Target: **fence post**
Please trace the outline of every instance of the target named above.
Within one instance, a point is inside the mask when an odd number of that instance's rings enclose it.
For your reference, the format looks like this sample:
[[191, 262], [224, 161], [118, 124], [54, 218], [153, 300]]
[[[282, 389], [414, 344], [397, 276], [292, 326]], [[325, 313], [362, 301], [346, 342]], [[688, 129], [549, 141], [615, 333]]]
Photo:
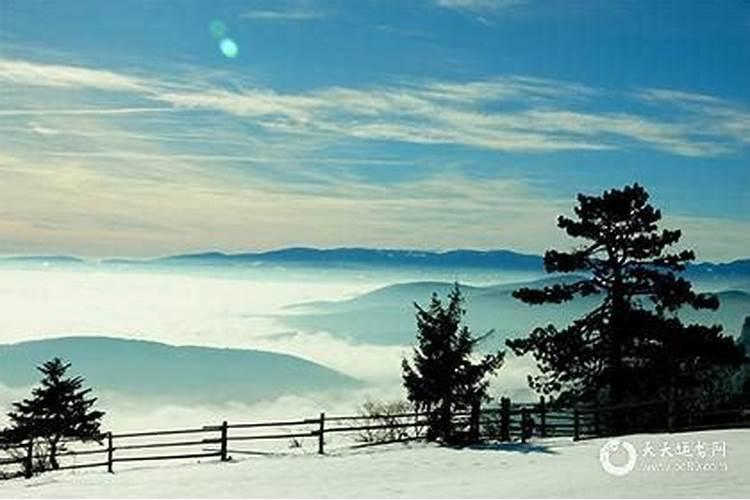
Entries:
[[416, 408], [414, 414], [414, 435], [415, 439], [420, 437], [420, 433], [419, 416], [419, 412], [418, 408]]
[[28, 479], [33, 476], [33, 439], [29, 439], [29, 442], [26, 449], [26, 456], [24, 462], [24, 477]]
[[594, 428], [594, 433], [597, 437], [601, 437], [602, 435], [600, 423], [600, 413], [597, 407], [593, 410]]
[[324, 454], [324, 440], [325, 418], [325, 413], [321, 411], [319, 423], [318, 438], [318, 453], [322, 455]]
[[674, 430], [674, 401], [670, 394], [669, 399], [667, 403], [667, 432], [671, 434]]
[[221, 434], [220, 451], [221, 461], [225, 462], [229, 460], [228, 453], [228, 425], [227, 421], [223, 421], [221, 425]]
[[112, 431], [107, 433], [108, 448], [107, 451], [107, 467], [108, 473], [113, 473], [113, 452], [114, 452]]
[[528, 411], [526, 407], [522, 407], [520, 416], [521, 438], [522, 443], [526, 443], [528, 436], [528, 432], [529, 424], [528, 420], [529, 418]]
[[543, 438], [547, 436], [546, 427], [546, 404], [544, 396], [540, 396], [539, 410], [540, 418], [540, 425], [541, 427], [540, 434]]
[[575, 442], [576, 441], [580, 439], [580, 421], [579, 410], [577, 406], [574, 409], [574, 434], [573, 438]]
[[478, 399], [472, 402], [470, 417], [470, 431], [469, 439], [472, 444], [480, 442], [480, 423], [481, 401]]
[[504, 396], [501, 400], [501, 423], [500, 440], [506, 442], [510, 441], [510, 399]]

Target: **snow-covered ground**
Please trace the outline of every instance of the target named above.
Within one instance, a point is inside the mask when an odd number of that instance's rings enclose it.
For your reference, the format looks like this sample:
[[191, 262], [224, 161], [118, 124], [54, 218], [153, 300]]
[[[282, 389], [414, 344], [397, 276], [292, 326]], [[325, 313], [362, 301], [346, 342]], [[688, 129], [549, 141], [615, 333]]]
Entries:
[[527, 445], [500, 444], [471, 449], [453, 449], [424, 444], [392, 445], [356, 451], [339, 451], [327, 456], [314, 455], [239, 457], [228, 463], [150, 464], [108, 475], [102, 470], [53, 473], [26, 480], [14, 480], [0, 484], [0, 496], [11, 498], [34, 497], [215, 497], [563, 497], [750, 497], [750, 430], [730, 430], [693, 433], [627, 436], [607, 462], [620, 469], [627, 463], [627, 450], [632, 450], [636, 457], [631, 473], [619, 476], [605, 472], [599, 455], [607, 439], [573, 442], [568, 439], [537, 440]]

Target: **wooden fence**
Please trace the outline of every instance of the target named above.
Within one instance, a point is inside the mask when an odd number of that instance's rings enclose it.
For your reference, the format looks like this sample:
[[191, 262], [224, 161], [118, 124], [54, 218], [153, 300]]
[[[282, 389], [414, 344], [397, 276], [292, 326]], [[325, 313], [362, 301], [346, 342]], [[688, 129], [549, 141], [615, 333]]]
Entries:
[[[560, 407], [556, 405], [548, 406], [542, 397], [538, 403], [513, 404], [506, 398], [501, 399], [499, 409], [482, 409], [483, 425], [487, 420], [487, 416], [499, 412], [501, 424], [504, 414], [508, 423], [500, 426], [500, 433], [483, 433], [481, 437], [507, 441], [517, 436], [522, 442], [534, 436], [542, 437], [565, 436], [576, 440], [610, 436], [617, 434], [644, 433], [668, 433], [730, 428], [750, 428], [750, 402], [743, 396], [721, 400], [707, 401], [702, 397], [677, 398], [672, 400], [657, 400], [626, 404], [596, 407], [592, 406]], [[611, 427], [616, 420], [617, 428]]]
[[[328, 416], [322, 413], [317, 417], [305, 419], [231, 424], [225, 421], [218, 425], [195, 428], [122, 433], [102, 433], [100, 440], [86, 443], [75, 440], [61, 441], [63, 447], [57, 456], [60, 463], [59, 470], [105, 467], [108, 472], [114, 472], [117, 463], [191, 459], [214, 459], [227, 462], [232, 454], [268, 454], [267, 449], [249, 449], [245, 443], [256, 443], [284, 441], [296, 447], [301, 440], [314, 440], [318, 453], [325, 454], [327, 437], [339, 434], [354, 435], [347, 445], [353, 448], [385, 443], [364, 442], [366, 432], [404, 430], [393, 442], [421, 439], [426, 425], [426, 414], [414, 412], [383, 416]], [[29, 477], [36, 471], [34, 442], [26, 442], [21, 444], [0, 444], [0, 453], [4, 452], [7, 456], [0, 459], [0, 478], [24, 476]]]
[[[195, 428], [123, 433], [104, 433], [97, 442], [64, 441], [59, 455], [60, 470], [102, 467], [112, 474], [118, 463], [196, 459], [231, 460], [231, 455], [289, 453], [290, 449], [301, 448], [305, 439], [320, 454], [324, 454], [334, 436], [344, 436], [339, 445], [353, 448], [424, 439], [428, 415], [423, 412], [383, 415], [329, 416], [322, 412], [318, 417], [293, 420], [246, 423], [229, 423]], [[646, 414], [656, 414], [663, 422], [663, 426], [651, 420], [646, 428], [632, 427], [631, 432], [668, 432], [736, 427], [750, 427], [750, 411], [744, 403], [715, 406], [677, 414], [678, 406], [660, 401], [596, 408], [563, 408], [547, 405], [543, 397], [536, 403], [514, 403], [503, 397], [498, 406], [481, 408], [477, 405], [470, 411], [455, 413], [453, 423], [458, 432], [465, 434], [467, 443], [488, 440], [525, 442], [532, 437], [571, 437], [575, 440], [610, 435], [605, 423], [615, 411], [627, 415], [638, 414], [638, 409], [647, 409]], [[38, 469], [33, 441], [19, 444], [0, 446], [0, 471], [0, 478], [24, 476], [29, 477]], [[288, 442], [285, 451], [277, 443]], [[263, 448], [261, 443], [271, 443]]]

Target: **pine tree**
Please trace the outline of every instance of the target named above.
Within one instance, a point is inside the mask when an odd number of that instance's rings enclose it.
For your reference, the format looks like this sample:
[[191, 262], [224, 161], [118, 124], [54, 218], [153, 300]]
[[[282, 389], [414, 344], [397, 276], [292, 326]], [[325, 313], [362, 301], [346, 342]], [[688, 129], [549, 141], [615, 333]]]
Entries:
[[541, 375], [528, 377], [531, 387], [541, 393], [558, 395], [561, 401], [619, 403], [634, 400], [669, 398], [705, 389], [712, 382], [714, 370], [739, 364], [741, 356], [732, 339], [721, 334], [721, 326], [684, 325], [677, 314], [685, 305], [697, 309], [717, 309], [717, 296], [695, 293], [690, 282], [680, 275], [695, 255], [689, 250], [671, 254], [665, 250], [680, 240], [680, 230], [659, 230], [660, 212], [648, 203], [649, 195], [643, 187], [635, 185], [606, 191], [600, 196], [579, 195], [574, 218], [559, 216], [557, 225], [571, 237], [583, 239], [585, 243], [569, 252], [547, 251], [544, 258], [545, 270], [550, 273], [580, 273], [586, 275], [581, 280], [535, 289], [523, 288], [514, 292], [514, 297], [528, 304], [565, 303], [578, 297], [601, 296], [602, 300], [596, 308], [563, 329], [550, 325], [534, 329], [526, 338], [507, 340], [507, 345], [518, 355], [533, 353]]
[[20, 443], [30, 441], [42, 444], [46, 447], [48, 465], [53, 469], [59, 468], [58, 454], [64, 447], [63, 440], [69, 438], [84, 441], [100, 440], [100, 421], [104, 413], [93, 408], [97, 398], [89, 397], [91, 388], [83, 388], [84, 379], [80, 376], [66, 378], [65, 374], [71, 365], [55, 357], [36, 368], [44, 375], [40, 385], [32, 390], [32, 397], [13, 404], [13, 409], [8, 415], [12, 425], [3, 433], [9, 441]]
[[750, 395], [750, 316], [746, 316], [743, 325], [740, 336], [737, 343], [744, 349], [745, 357], [744, 364], [742, 368], [740, 376], [743, 393], [746, 397]]
[[741, 344], [745, 347], [747, 353], [750, 353], [750, 316], [746, 316], [744, 321], [739, 340]]
[[404, 384], [407, 390], [409, 400], [421, 411], [428, 411], [428, 439], [452, 443], [459, 438], [453, 426], [453, 416], [455, 412], [468, 410], [472, 404], [486, 398], [488, 383], [487, 377], [501, 367], [504, 353], [487, 354], [475, 363], [472, 358], [474, 349], [488, 334], [474, 339], [469, 329], [461, 324], [464, 314], [463, 299], [457, 283], [449, 294], [447, 307], [435, 293], [427, 310], [415, 303], [418, 332], [417, 337], [418, 345], [414, 348], [412, 364], [405, 358], [402, 363]]

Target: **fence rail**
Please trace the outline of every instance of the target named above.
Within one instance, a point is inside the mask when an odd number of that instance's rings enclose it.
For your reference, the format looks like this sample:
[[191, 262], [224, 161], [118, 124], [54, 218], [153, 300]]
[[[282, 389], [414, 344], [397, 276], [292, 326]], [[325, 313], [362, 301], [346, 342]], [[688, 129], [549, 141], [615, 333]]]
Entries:
[[[108, 472], [113, 472], [117, 463], [210, 458], [228, 462], [231, 453], [244, 454], [264, 454], [268, 452], [239, 448], [242, 443], [264, 443], [285, 440], [296, 446], [301, 438], [317, 441], [317, 453], [324, 454], [328, 443], [326, 437], [343, 434], [353, 436], [346, 445], [352, 449], [398, 442], [407, 442], [426, 438], [424, 431], [429, 425], [429, 414], [422, 411], [385, 415], [326, 416], [323, 412], [316, 418], [210, 425], [197, 428], [175, 429], [102, 434], [98, 441], [83, 442], [67, 439], [62, 441], [64, 446], [57, 455], [60, 470], [106, 467]], [[548, 405], [543, 398], [534, 403], [514, 403], [503, 397], [498, 406], [481, 408], [477, 405], [469, 411], [456, 412], [453, 416], [453, 425], [471, 441], [486, 439], [524, 442], [533, 437], [569, 436], [575, 440], [610, 435], [611, 430], [605, 425], [608, 416], [618, 412], [628, 415], [643, 414], [651, 418], [646, 427], [633, 430], [652, 432], [717, 429], [731, 427], [750, 427], [750, 410], [745, 401], [694, 409], [684, 414], [678, 414], [678, 404], [691, 402], [688, 398], [671, 402], [657, 401], [605, 407], [584, 407], [564, 408]], [[0, 479], [21, 476], [31, 477], [38, 467], [35, 463], [34, 443], [0, 443], [0, 470]], [[665, 411], [642, 412], [644, 408], [661, 409]], [[89, 462], [77, 463], [81, 457], [91, 457]]]

